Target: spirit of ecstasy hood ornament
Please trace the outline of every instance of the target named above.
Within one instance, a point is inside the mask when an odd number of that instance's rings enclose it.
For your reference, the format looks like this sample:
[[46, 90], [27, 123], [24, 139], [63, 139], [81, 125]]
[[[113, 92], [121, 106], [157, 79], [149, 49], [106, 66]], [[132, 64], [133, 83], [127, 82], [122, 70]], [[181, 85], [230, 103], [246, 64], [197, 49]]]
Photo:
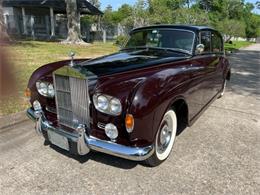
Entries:
[[72, 68], [75, 64], [74, 65], [74, 60], [75, 52], [71, 51], [69, 54], [70, 58], [71, 57], [70, 65]]

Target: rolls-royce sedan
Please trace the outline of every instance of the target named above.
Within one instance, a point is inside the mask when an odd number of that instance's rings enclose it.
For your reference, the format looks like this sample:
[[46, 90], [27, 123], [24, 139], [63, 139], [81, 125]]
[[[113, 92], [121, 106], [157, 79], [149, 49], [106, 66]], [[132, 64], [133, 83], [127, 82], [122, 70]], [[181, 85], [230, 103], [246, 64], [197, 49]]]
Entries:
[[177, 25], [157, 25], [138, 28], [131, 31], [128, 39], [124, 45], [117, 53], [93, 59], [75, 59], [74, 54], [71, 54], [71, 59], [47, 64], [37, 69], [30, 78], [25, 94], [29, 99], [31, 106], [27, 111], [27, 115], [36, 123], [36, 132], [44, 137], [47, 142], [76, 155], [85, 155], [91, 151], [96, 151], [135, 161], [142, 161], [151, 166], [157, 166], [169, 157], [176, 137], [186, 126], [191, 126], [212, 102], [224, 94], [226, 83], [230, 78], [231, 72], [229, 62], [225, 56], [222, 37], [219, 32], [209, 27]]

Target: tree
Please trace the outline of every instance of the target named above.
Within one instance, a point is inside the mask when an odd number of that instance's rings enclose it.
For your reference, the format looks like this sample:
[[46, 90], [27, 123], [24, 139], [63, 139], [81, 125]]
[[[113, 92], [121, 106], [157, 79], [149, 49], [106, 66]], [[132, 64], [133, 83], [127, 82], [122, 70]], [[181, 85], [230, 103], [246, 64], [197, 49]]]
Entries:
[[99, 9], [100, 9], [101, 5], [100, 1], [98, 0], [88, 0], [89, 2], [90, 3]]
[[113, 10], [111, 5], [108, 5], [104, 11], [104, 14], [102, 20], [102, 25], [106, 30], [112, 28], [114, 24], [113, 17]]
[[175, 19], [175, 23], [184, 24], [201, 25], [210, 25], [210, 21], [208, 15], [202, 11], [197, 9], [191, 8], [192, 9], [182, 8], [181, 9], [177, 9], [174, 13]]
[[247, 39], [248, 38], [256, 38], [259, 34], [258, 35], [259, 30], [260, 22], [258, 15], [252, 13], [253, 9], [254, 9], [254, 5], [251, 3], [246, 3], [243, 7], [242, 14], [242, 18], [246, 25], [246, 30], [245, 30]]
[[227, 42], [233, 37], [244, 37], [246, 36], [245, 31], [245, 23], [243, 21], [233, 20], [226, 19], [222, 21], [220, 21], [217, 25], [217, 29], [224, 34], [226, 38], [225, 41]]
[[147, 6], [148, 6], [146, 1], [144, 0], [138, 0], [136, 4], [135, 5], [134, 4], [132, 17], [133, 21], [133, 27], [135, 28], [147, 25], [149, 24], [149, 18], [147, 10]]
[[[244, 16], [243, 14], [246, 8], [246, 6], [247, 6], [251, 5], [250, 6], [250, 9], [254, 7], [251, 7], [252, 6], [254, 5], [250, 4], [249, 4], [245, 5], [244, 3], [239, 0], [240, 1], [230, 1], [228, 4], [229, 18], [232, 19], [243, 20], [243, 16]], [[247, 13], [251, 13], [251, 10], [250, 11]]]
[[260, 9], [260, 1], [257, 1], [255, 4], [257, 9]]
[[260, 16], [256, 14], [252, 14], [249, 18], [246, 19], [246, 37], [249, 38], [255, 38], [259, 36], [260, 36]]
[[205, 10], [206, 12], [210, 12], [212, 9], [213, 5], [213, 1], [211, 0], [198, 0], [198, 2], [197, 2], [201, 9]]
[[67, 20], [68, 20], [67, 24], [68, 32], [68, 36], [64, 43], [68, 43], [77, 44], [83, 43], [85, 42], [81, 39], [80, 22], [80, 13], [77, 6], [77, 0], [65, 0], [66, 4]]
[[181, 24], [185, 24], [206, 25], [215, 27], [225, 34], [228, 40], [232, 37], [256, 37], [259, 33], [259, 28], [260, 24], [258, 15], [252, 13], [254, 5], [250, 3], [245, 3], [245, 0], [172, 0], [138, 0], [134, 6], [132, 6], [125, 4], [115, 11], [113, 11], [111, 7], [106, 8], [104, 19], [105, 23], [115, 27], [119, 23], [129, 29], [134, 27], [138, 27], [151, 24], [172, 24], [176, 23]]
[[186, 0], [186, 4], [187, 8], [190, 8], [192, 3], [196, 0]]
[[123, 4], [122, 6], [118, 8], [118, 11], [115, 11], [114, 20], [116, 23], [120, 23], [121, 22], [132, 15], [133, 11], [132, 7], [131, 6], [127, 4]]
[[148, 3], [148, 8], [150, 21], [152, 24], [156, 24], [161, 23], [168, 24], [173, 23], [173, 7], [178, 6], [176, 5], [177, 4], [173, 5], [172, 0], [149, 0]]

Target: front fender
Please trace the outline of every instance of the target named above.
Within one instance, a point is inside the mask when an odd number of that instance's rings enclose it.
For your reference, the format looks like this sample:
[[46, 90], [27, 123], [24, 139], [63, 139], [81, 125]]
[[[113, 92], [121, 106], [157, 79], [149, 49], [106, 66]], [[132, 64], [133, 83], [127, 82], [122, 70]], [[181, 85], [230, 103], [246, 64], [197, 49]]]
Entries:
[[134, 116], [135, 120], [135, 125], [134, 130], [130, 136], [131, 140], [142, 139], [146, 140], [150, 143], [153, 143], [155, 135], [159, 126], [161, 120], [164, 114], [173, 100], [179, 97], [181, 97], [187, 88], [182, 86], [188, 85], [189, 75], [185, 73], [185, 68], [182, 67], [178, 68], [171, 68], [160, 71], [151, 76], [147, 79], [139, 86], [134, 95], [132, 101], [129, 111]]

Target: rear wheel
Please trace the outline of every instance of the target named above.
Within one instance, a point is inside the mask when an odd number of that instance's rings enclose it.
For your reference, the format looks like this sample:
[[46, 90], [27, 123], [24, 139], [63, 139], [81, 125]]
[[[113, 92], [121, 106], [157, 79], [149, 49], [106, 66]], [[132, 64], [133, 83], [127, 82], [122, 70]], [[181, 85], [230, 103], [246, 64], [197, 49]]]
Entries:
[[165, 114], [162, 120], [156, 135], [155, 144], [154, 142], [155, 149], [154, 154], [144, 162], [150, 166], [157, 166], [167, 159], [171, 151], [172, 150], [176, 135], [177, 129], [177, 118], [176, 114], [174, 110], [168, 110]]
[[224, 95], [226, 88], [227, 83], [227, 79], [224, 79], [222, 90], [219, 97], [220, 98]]

